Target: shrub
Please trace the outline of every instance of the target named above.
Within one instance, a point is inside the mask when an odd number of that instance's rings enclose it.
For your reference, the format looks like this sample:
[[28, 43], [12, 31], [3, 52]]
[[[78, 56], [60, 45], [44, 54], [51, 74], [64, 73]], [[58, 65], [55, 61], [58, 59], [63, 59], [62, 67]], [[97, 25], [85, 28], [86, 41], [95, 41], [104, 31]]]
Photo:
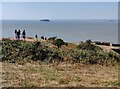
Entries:
[[90, 40], [86, 40], [86, 43], [91, 44], [93, 42]]
[[42, 37], [40, 38], [44, 40], [44, 36], [40, 36]]
[[91, 42], [84, 42], [78, 45], [79, 46], [73, 49], [69, 49], [65, 50], [56, 48], [51, 48], [43, 43], [37, 41], [35, 42], [16, 41], [8, 40], [9, 39], [4, 39], [2, 42], [2, 52], [3, 58], [2, 56], [2, 61], [8, 61], [13, 63], [19, 61], [26, 61], [35, 60], [44, 61], [46, 60], [50, 62], [55, 61], [64, 61], [62, 60], [66, 57], [70, 59], [69, 60], [73, 62], [77, 62], [93, 64], [98, 64], [109, 63], [120, 62], [120, 55], [116, 53], [112, 52], [105, 52], [101, 49], [100, 48], [95, 46], [96, 45], [91, 44]]
[[48, 38], [48, 40], [52, 40], [53, 41], [57, 39], [57, 37], [55, 36], [53, 37]]
[[59, 49], [53, 48], [48, 50], [50, 50], [50, 52], [48, 54], [48, 60], [49, 62], [56, 61], [63, 61], [63, 58], [62, 53]]
[[2, 49], [3, 58], [2, 58], [3, 60], [1, 61], [10, 61], [12, 62], [21, 61], [19, 60], [23, 61], [27, 61], [27, 59], [32, 60], [37, 60], [42, 61], [47, 60], [51, 59], [50, 60], [58, 59], [62, 59], [61, 55], [60, 54], [59, 50], [54, 49], [50, 49], [49, 47], [44, 45], [40, 42], [36, 41], [37, 42], [28, 42], [18, 41], [4, 40], [2, 43], [3, 48]]
[[68, 52], [68, 56], [70, 57], [73, 62], [78, 62], [90, 64], [100, 64], [109, 63], [120, 62], [120, 55], [115, 54], [117, 53], [110, 52], [110, 53], [102, 51], [103, 50], [99, 51], [98, 51], [84, 50], [86, 49], [82, 50], [84, 49], [70, 49]]
[[32, 56], [32, 59], [35, 60], [41, 60], [42, 61], [46, 59], [47, 57], [47, 53], [48, 55], [49, 51], [47, 47], [42, 45], [40, 42], [34, 42], [32, 46], [30, 51]]
[[110, 46], [110, 43], [108, 42], [102, 42], [102, 45]]
[[120, 47], [120, 44], [112, 44], [112, 46], [119, 47]]
[[55, 45], [59, 48], [66, 43], [61, 39], [56, 39], [54, 42]]
[[96, 51], [101, 51], [102, 49], [101, 48], [96, 46], [92, 44], [91, 45], [91, 41], [86, 41], [88, 42], [83, 42], [77, 46], [77, 48], [83, 50]]
[[8, 60], [15, 61], [16, 60], [31, 59], [31, 55], [32, 56], [30, 52], [31, 46], [32, 48], [32, 43], [30, 42], [16, 41], [6, 40], [2, 42], [2, 50], [3, 58], [2, 59], [3, 61]]
[[97, 45], [101, 45], [110, 46], [110, 43], [108, 42], [103, 42], [95, 41], [94, 43]]

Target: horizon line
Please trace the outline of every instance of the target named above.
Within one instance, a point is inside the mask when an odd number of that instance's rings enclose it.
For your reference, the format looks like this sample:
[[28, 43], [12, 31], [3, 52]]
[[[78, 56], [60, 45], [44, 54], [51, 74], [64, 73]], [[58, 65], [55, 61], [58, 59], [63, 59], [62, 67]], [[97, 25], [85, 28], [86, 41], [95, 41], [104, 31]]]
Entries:
[[44, 19], [55, 20], [119, 20], [117, 19], [51, 19], [47, 18], [44, 18], [40, 19], [0, 19], [1, 20], [40, 20]]

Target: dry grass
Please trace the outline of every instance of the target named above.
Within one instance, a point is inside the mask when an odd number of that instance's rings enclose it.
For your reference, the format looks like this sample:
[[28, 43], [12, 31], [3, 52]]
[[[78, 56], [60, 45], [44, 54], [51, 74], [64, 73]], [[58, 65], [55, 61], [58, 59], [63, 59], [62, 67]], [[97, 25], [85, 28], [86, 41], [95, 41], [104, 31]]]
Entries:
[[23, 65], [22, 65], [15, 63], [16, 64], [8, 63], [4, 63], [2, 64], [3, 68], [3, 80], [2, 82], [3, 86], [8, 87], [12, 86], [13, 87], [33, 87], [31, 86], [38, 87], [48, 87], [50, 86], [55, 87], [72, 86], [80, 87], [84, 86], [89, 87], [117, 87], [118, 85], [118, 65], [113, 66], [111, 65], [106, 66], [96, 65], [75, 64], [65, 63], [54, 63], [50, 64], [44, 63], [35, 62], [33, 63], [27, 63]]

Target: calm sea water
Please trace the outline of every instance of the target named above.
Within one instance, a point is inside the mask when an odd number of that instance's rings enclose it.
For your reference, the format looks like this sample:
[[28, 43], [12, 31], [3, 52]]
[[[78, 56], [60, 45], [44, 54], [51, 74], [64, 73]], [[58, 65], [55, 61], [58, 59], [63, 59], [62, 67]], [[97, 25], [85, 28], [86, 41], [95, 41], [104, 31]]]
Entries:
[[94, 41], [105, 41], [113, 43], [118, 43], [118, 26], [117, 21], [101, 20], [52, 20], [49, 22], [45, 22], [37, 20], [3, 20], [2, 23], [2, 37], [14, 37], [14, 30], [16, 29], [20, 29], [22, 32], [25, 28], [27, 36], [31, 36], [33, 37], [37, 34], [39, 37], [42, 36], [50, 37], [55, 36], [59, 37], [65, 40], [66, 41], [73, 42], [77, 42], [84, 41], [90, 39]]

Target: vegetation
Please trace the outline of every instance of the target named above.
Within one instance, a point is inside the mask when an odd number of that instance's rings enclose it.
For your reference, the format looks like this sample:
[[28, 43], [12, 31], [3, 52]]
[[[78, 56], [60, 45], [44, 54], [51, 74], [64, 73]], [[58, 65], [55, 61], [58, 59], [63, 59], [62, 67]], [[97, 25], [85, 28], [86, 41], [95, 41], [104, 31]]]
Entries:
[[[65, 50], [63, 50], [65, 49], [60, 47], [63, 45], [65, 45], [65, 42], [61, 39], [55, 38], [53, 44], [47, 45], [50, 43], [44, 43], [37, 41], [33, 42], [15, 41], [7, 39], [3, 39], [2, 44], [2, 52], [3, 56], [2, 61], [7, 61], [15, 63], [16, 62], [21, 60], [22, 61], [26, 61], [26, 62], [31, 60], [38, 61], [36, 60], [43, 61], [47, 61], [51, 62], [56, 61], [62, 61], [66, 58], [70, 61], [74, 63], [79, 62], [79, 63], [96, 64], [100, 64], [109, 63], [120, 62], [120, 55], [111, 51], [112, 52], [105, 52], [100, 48], [96, 46], [89, 40], [85, 42], [80, 43], [80, 44], [73, 49], [74, 48], [69, 48]], [[54, 45], [58, 47], [50, 47], [50, 45]], [[67, 45], [69, 44], [68, 42]]]
[[56, 39], [54, 42], [55, 45], [59, 48], [66, 43], [61, 39]]
[[58, 37], [55, 36], [53, 37], [48, 38], [48, 40], [52, 40], [53, 41]]
[[91, 43], [92, 42], [87, 40], [86, 42], [81, 42], [83, 43], [79, 44], [77, 48], [83, 50], [94, 51], [94, 52], [98, 51], [102, 51], [102, 49], [101, 48], [96, 46]]
[[1, 43], [2, 47], [2, 56], [3, 54], [2, 61], [2, 71], [3, 69], [2, 78], [2, 85], [5, 87], [26, 87], [24, 88], [31, 87], [118, 87], [120, 86], [118, 82], [118, 67], [120, 60], [120, 55], [112, 51], [108, 52], [103, 51], [102, 49], [92, 43], [92, 41], [88, 40], [86, 42], [82, 42], [78, 45], [77, 45], [73, 43], [68, 43], [64, 42], [61, 38], [61, 43], [65, 43], [63, 44], [58, 47], [56, 40], [59, 38], [52, 39], [54, 40], [38, 41], [29, 42], [25, 41], [16, 41], [7, 39], [3, 39]]
[[57, 52], [60, 52], [55, 50], [57, 49], [53, 49], [47, 48], [49, 47], [42, 44], [43, 43], [36, 41], [37, 42], [32, 42], [16, 41], [9, 40], [5, 39], [7, 40], [3, 40], [2, 45], [2, 52], [3, 56], [2, 60], [3, 59], [2, 61], [7, 61], [14, 62], [18, 60], [24, 61], [35, 60], [33, 61], [38, 60], [42, 61], [46, 60], [59, 59], [61, 58], [62, 59], [59, 55], [59, 53]]
[[120, 47], [120, 44], [112, 44], [112, 46], [119, 47]]
[[[55, 61], [55, 63], [50, 63], [46, 64], [45, 62], [33, 62], [31, 63], [27, 63], [23, 65], [16, 63], [3, 63], [2, 66], [3, 73], [2, 74], [2, 86], [7, 87], [25, 87], [26, 89], [30, 87], [68, 87], [117, 87], [120, 86], [118, 82], [118, 65], [113, 65], [115, 66], [109, 65], [108, 66], [102, 65], [104, 66], [98, 65], [88, 65], [77, 63], [74, 64], [61, 62], [58, 65]], [[118, 88], [114, 88], [116, 89]]]
[[44, 40], [44, 36], [40, 36], [42, 37], [40, 38]]
[[100, 45], [110, 46], [110, 43], [108, 42], [103, 42], [95, 41], [95, 44]]

